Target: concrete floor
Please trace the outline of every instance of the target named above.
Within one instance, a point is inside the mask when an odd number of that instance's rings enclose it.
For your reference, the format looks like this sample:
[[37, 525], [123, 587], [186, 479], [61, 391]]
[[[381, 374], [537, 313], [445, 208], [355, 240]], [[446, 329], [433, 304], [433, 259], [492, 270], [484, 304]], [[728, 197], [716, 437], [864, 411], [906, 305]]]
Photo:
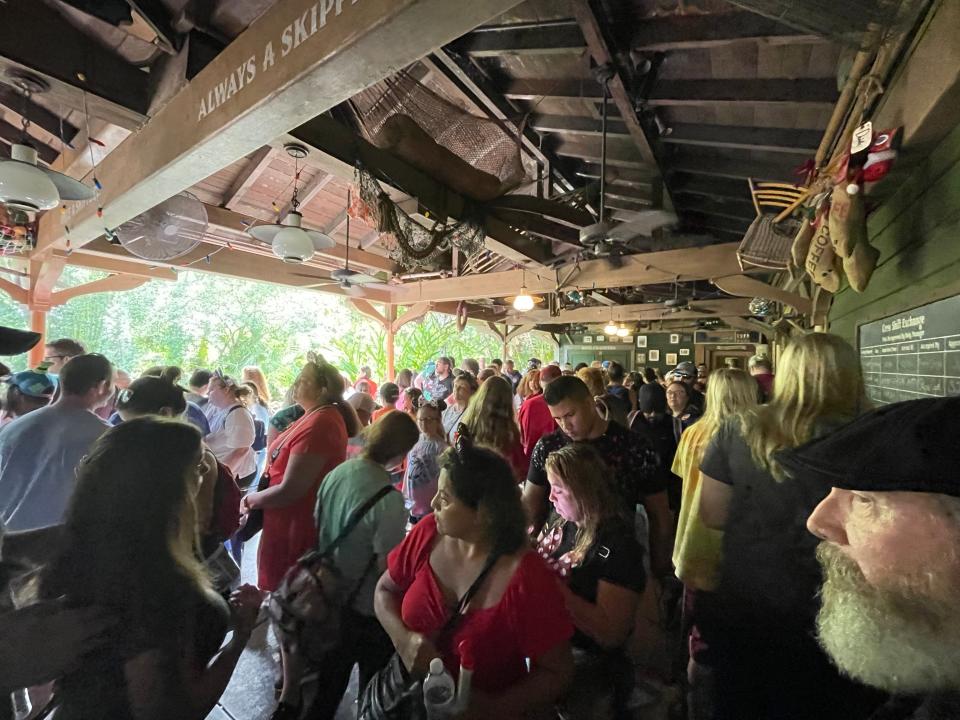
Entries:
[[[206, 720], [268, 720], [275, 707], [274, 683], [279, 671], [279, 652], [277, 639], [267, 623], [255, 630], [247, 647], [242, 654], [232, 678], [218, 705]], [[635, 700], [639, 702], [634, 714], [635, 720], [668, 720], [668, 707], [676, 702], [676, 689], [664, 688], [662, 692], [640, 681]], [[243, 582], [256, 583], [256, 552], [259, 535], [245, 545], [241, 576]], [[357, 675], [355, 671], [347, 691], [335, 720], [354, 720], [356, 712]], [[650, 662], [651, 665], [661, 665], [662, 657], [659, 662]], [[645, 643], [649, 647], [658, 645], [653, 642]], [[646, 657], [648, 662], [654, 658]]]
[[[238, 663], [230, 682], [219, 703], [210, 714], [206, 720], [268, 720], [276, 705], [274, 683], [279, 673], [279, 649], [276, 636], [266, 623], [255, 630]], [[256, 584], [256, 552], [259, 539], [259, 535], [245, 545], [241, 573], [242, 582]], [[355, 672], [346, 695], [335, 720], [351, 720], [355, 719], [356, 674]]]

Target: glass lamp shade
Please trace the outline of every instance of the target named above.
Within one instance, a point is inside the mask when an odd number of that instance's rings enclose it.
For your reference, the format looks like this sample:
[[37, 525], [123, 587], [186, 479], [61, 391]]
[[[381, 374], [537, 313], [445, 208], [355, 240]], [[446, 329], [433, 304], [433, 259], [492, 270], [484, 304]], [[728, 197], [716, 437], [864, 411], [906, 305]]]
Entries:
[[514, 298], [513, 305], [514, 309], [520, 312], [524, 312], [532, 310], [535, 304], [534, 298], [530, 295], [528, 293], [525, 287], [522, 287], [519, 294]]
[[616, 335], [618, 328], [612, 321], [606, 325], [604, 329], [604, 333], [608, 335]]
[[277, 232], [274, 237], [272, 244], [273, 252], [285, 262], [292, 263], [300, 263], [310, 259], [313, 255], [315, 250], [313, 241], [309, 234], [301, 228], [296, 226], [287, 226]]
[[53, 209], [60, 203], [60, 196], [54, 183], [49, 176], [36, 166], [37, 158], [36, 150], [26, 145], [14, 144], [11, 149], [12, 160], [0, 162], [0, 203], [16, 209], [38, 212]]
[[629, 333], [628, 329], [624, 326], [621, 326], [616, 329], [616, 335], [619, 337], [626, 337]]

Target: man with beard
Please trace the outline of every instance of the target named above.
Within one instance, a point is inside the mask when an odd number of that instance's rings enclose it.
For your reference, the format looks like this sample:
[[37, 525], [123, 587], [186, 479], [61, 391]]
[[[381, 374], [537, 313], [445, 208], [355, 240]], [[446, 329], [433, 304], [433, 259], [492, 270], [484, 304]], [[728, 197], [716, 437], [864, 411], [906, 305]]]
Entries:
[[784, 454], [784, 464], [800, 478], [828, 480], [833, 489], [808, 518], [808, 529], [823, 540], [817, 552], [824, 571], [822, 606], [817, 619], [819, 642], [842, 671], [859, 681], [892, 693], [892, 698], [871, 716], [876, 720], [955, 720], [960, 715], [960, 446], [960, 397], [915, 400], [887, 406], [869, 413], [839, 431]]

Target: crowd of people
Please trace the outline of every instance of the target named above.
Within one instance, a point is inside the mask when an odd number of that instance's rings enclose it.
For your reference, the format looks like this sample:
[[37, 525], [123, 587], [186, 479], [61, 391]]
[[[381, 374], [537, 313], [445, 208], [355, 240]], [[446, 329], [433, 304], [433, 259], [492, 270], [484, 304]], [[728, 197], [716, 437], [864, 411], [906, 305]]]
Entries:
[[[26, 689], [51, 684], [56, 720], [206, 718], [223, 693], [256, 625], [268, 618], [281, 641], [273, 719], [333, 719], [358, 665], [360, 718], [418, 717], [417, 684], [439, 660], [452, 677], [469, 668], [473, 682], [449, 718], [629, 718], [638, 700], [637, 619], [653, 607], [671, 655], [688, 720], [943, 720], [960, 717], [960, 485], [956, 475], [958, 398], [926, 399], [871, 409], [856, 353], [843, 339], [822, 332], [793, 338], [776, 357], [754, 356], [746, 370], [682, 363], [664, 376], [651, 367], [633, 373], [614, 361], [570, 366], [531, 358], [520, 373], [512, 360], [438, 357], [418, 373], [406, 368], [385, 379], [366, 366], [353, 378], [311, 352], [282, 402], [274, 398], [260, 369], [143, 368], [135, 378], [73, 339], [49, 342], [40, 367], [7, 375], [0, 431], [0, 690], [24, 706]], [[0, 327], [0, 354], [24, 353], [40, 336]], [[239, 562], [255, 538], [257, 583], [241, 585]], [[14, 704], [0, 701], [0, 719], [14, 716]]]

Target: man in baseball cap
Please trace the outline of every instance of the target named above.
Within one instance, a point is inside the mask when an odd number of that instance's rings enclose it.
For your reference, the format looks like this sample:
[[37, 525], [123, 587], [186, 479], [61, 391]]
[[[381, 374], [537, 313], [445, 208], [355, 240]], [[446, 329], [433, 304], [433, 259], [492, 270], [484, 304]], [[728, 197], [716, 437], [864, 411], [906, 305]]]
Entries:
[[53, 396], [56, 388], [56, 382], [53, 377], [45, 372], [27, 370], [10, 375], [4, 382], [9, 386], [4, 397], [3, 410], [0, 427], [11, 420], [47, 405]]
[[819, 641], [836, 664], [851, 677], [895, 695], [874, 717], [886, 720], [936, 720], [960, 717], [960, 440], [960, 397], [923, 399], [894, 404], [873, 411], [832, 434], [780, 455], [784, 467], [799, 481], [825, 480], [833, 489], [808, 518], [808, 529], [823, 540], [817, 551], [824, 573], [822, 604], [817, 620]]

